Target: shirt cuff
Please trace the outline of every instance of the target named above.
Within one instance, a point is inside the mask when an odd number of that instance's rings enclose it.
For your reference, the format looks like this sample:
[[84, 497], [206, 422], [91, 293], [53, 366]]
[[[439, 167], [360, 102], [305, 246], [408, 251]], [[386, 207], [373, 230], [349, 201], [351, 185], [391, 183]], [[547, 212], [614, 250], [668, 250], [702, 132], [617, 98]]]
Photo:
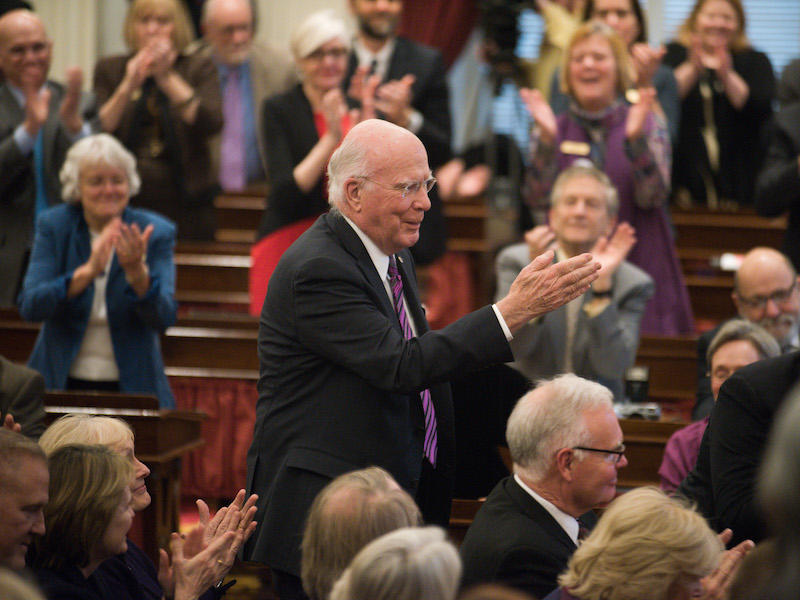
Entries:
[[513, 336], [508, 326], [498, 308], [496, 304], [492, 304], [492, 308], [494, 312], [504, 334], [506, 338], [509, 342], [513, 340]]
[[419, 132], [423, 124], [424, 119], [422, 114], [418, 111], [412, 109], [409, 119], [408, 125], [407, 129], [416, 134]]
[[16, 144], [23, 155], [29, 155], [33, 150], [35, 142], [35, 137], [30, 135], [21, 123], [14, 131], [13, 136]]

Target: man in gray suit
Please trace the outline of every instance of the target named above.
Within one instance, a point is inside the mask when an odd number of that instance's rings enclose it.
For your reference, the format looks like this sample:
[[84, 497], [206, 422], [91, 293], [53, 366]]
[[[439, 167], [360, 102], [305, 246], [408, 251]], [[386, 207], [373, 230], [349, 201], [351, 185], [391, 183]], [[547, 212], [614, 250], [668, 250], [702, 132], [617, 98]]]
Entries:
[[578, 164], [563, 171], [556, 181], [552, 191], [548, 225], [538, 226], [526, 234], [525, 242], [508, 247], [501, 252], [496, 263], [498, 297], [503, 297], [508, 291], [511, 283], [524, 266], [541, 253], [551, 248], [556, 251], [556, 260], [563, 260], [590, 251], [602, 265], [600, 276], [587, 294], [560, 308], [530, 322], [514, 336], [511, 346], [515, 361], [512, 366], [531, 380], [550, 377], [563, 372], [571, 372], [606, 385], [618, 399], [622, 397], [624, 371], [633, 364], [638, 345], [640, 321], [647, 302], [654, 293], [654, 283], [646, 273], [624, 260], [636, 241], [635, 232], [628, 223], [617, 223], [618, 199], [616, 191], [606, 175], [591, 165]]
[[81, 93], [82, 75], [79, 68], [68, 70], [66, 88], [47, 79], [50, 66], [52, 45], [39, 18], [27, 9], [11, 10], [0, 18], [0, 69], [6, 79], [0, 85], [0, 210], [0, 306], [13, 304], [31, 243], [35, 214], [60, 200], [59, 171], [67, 150], [74, 141], [91, 132], [81, 113]]
[[198, 50], [209, 54], [217, 65], [223, 92], [223, 113], [225, 120], [223, 130], [212, 146], [215, 164], [219, 165], [220, 183], [225, 190], [241, 189], [248, 184], [265, 180], [265, 146], [262, 105], [265, 99], [288, 90], [297, 80], [295, 68], [286, 52], [270, 45], [253, 40], [254, 28], [253, 9], [250, 0], [208, 0], [204, 3], [201, 23], [205, 42]]

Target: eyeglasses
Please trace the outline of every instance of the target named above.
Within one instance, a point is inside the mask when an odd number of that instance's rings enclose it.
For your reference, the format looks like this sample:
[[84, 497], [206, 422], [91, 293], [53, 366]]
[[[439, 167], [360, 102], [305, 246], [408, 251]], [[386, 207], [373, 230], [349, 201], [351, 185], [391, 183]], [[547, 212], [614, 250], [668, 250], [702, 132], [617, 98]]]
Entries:
[[336, 48], [325, 50], [319, 48], [306, 56], [307, 59], [320, 62], [327, 56], [336, 60], [342, 59], [348, 55], [348, 50], [345, 48]]
[[398, 183], [390, 186], [377, 181], [366, 176], [361, 176], [359, 177], [386, 189], [398, 191], [400, 192], [403, 199], [407, 198], [409, 194], [416, 195], [420, 190], [424, 188], [427, 194], [431, 191], [437, 182], [436, 178], [432, 177], [421, 181]]
[[616, 465], [619, 463], [623, 456], [625, 451], [625, 445], [621, 444], [617, 449], [611, 450], [580, 446], [572, 447], [573, 450], [580, 450], [607, 454], [606, 455], [606, 460]]
[[789, 288], [782, 290], [778, 290], [767, 296], [756, 296], [749, 298], [743, 296], [737, 292], [737, 296], [742, 303], [753, 309], [758, 309], [763, 310], [769, 301], [771, 301], [777, 305], [781, 305], [790, 300], [796, 286], [796, 282], [795, 280]]

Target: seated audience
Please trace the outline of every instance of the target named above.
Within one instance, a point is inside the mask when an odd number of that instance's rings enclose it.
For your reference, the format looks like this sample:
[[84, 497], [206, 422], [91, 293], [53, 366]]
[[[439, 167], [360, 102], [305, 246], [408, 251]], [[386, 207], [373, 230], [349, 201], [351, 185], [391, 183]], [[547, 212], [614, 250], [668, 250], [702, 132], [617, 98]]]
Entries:
[[349, 472], [334, 479], [316, 497], [309, 511], [302, 542], [301, 574], [304, 590], [312, 600], [327, 600], [333, 585], [357, 553], [368, 543], [386, 533], [402, 527], [414, 527], [422, 524], [422, 518], [418, 508], [409, 494], [400, 487], [388, 472], [378, 467]]
[[[757, 324], [771, 334], [779, 344], [782, 353], [800, 348], [798, 329], [800, 314], [800, 287], [796, 271], [786, 256], [771, 248], [755, 247], [745, 255], [734, 277], [734, 289], [731, 296], [738, 313], [738, 317]], [[698, 351], [697, 372], [698, 376], [697, 399], [692, 418], [698, 420], [710, 414], [714, 401], [710, 385], [710, 371], [707, 355], [710, 343], [724, 324], [701, 335], [698, 340]]]
[[0, 427], [0, 566], [18, 572], [26, 567], [26, 554], [35, 537], [43, 535], [45, 531], [45, 524], [43, 510], [48, 501], [48, 489], [49, 479], [46, 456], [42, 450], [36, 443], [19, 433]]
[[140, 188], [134, 157], [107, 133], [82, 139], [70, 149], [61, 174], [65, 203], [47, 210], [38, 220], [32, 255], [20, 297], [20, 314], [28, 321], [44, 321], [29, 362], [30, 366], [43, 374], [47, 389], [88, 389], [156, 394], [162, 408], [174, 408], [175, 402], [164, 371], [158, 335], [174, 322], [176, 315], [174, 261], [175, 228], [172, 223], [154, 213], [129, 206], [129, 200]]
[[551, 248], [555, 250], [558, 261], [589, 251], [602, 266], [590, 292], [530, 323], [514, 334], [511, 346], [516, 361], [511, 365], [532, 381], [565, 372], [571, 372], [606, 385], [619, 400], [624, 396], [624, 372], [633, 364], [639, 341], [639, 325], [646, 305], [654, 290], [653, 280], [645, 273], [624, 260], [636, 241], [634, 229], [626, 223], [617, 224], [618, 198], [608, 177], [590, 164], [575, 164], [560, 173], [553, 186], [548, 225], [541, 225], [526, 233], [525, 242], [505, 248], [496, 260], [497, 287], [496, 298], [504, 297], [520, 271], [535, 257]]
[[51, 60], [52, 44], [39, 17], [28, 10], [16, 7], [0, 17], [0, 173], [0, 306], [10, 306], [14, 304], [25, 269], [32, 242], [35, 217], [47, 207], [60, 201], [60, 187], [57, 175], [67, 150], [74, 141], [89, 133], [89, 124], [83, 119], [94, 113], [90, 102], [81, 102], [82, 72], [77, 68], [68, 69], [66, 87], [48, 79]]
[[[724, 324], [713, 338], [706, 354], [712, 395], [715, 400], [723, 383], [730, 375], [740, 368], [754, 362], [779, 355], [781, 350], [774, 338], [764, 329], [752, 322], [741, 319], [733, 319]], [[677, 431], [671, 436], [666, 445], [662, 462], [658, 472], [661, 480], [661, 489], [668, 493], [673, 493], [696, 464], [701, 441], [709, 420], [708, 416]]]
[[[800, 266], [800, 102], [795, 101], [782, 107], [772, 121], [768, 148], [764, 162], [756, 183], [755, 196], [756, 209], [760, 215], [771, 218], [787, 215], [787, 229], [783, 238], [782, 250], [791, 259], [796, 271]], [[800, 60], [795, 70], [796, 84], [800, 89]]]
[[[251, 253], [252, 263], [250, 278], [251, 314], [260, 314], [270, 276], [286, 248], [315, 221], [317, 217], [328, 209], [325, 171], [331, 156], [349, 130], [360, 118], [360, 114], [349, 110], [342, 88], [346, 70], [350, 39], [345, 23], [330, 9], [311, 14], [292, 32], [291, 47], [302, 82], [287, 92], [268, 99], [263, 106], [264, 139], [270, 140], [266, 149], [268, 178], [270, 182], [270, 192], [258, 231], [258, 240]], [[371, 109], [365, 106], [363, 115], [372, 115]], [[374, 77], [370, 90], [378, 83]]]
[[673, 68], [681, 101], [681, 116], [677, 143], [674, 154], [672, 185], [674, 199], [680, 206], [704, 205], [713, 209], [752, 205], [755, 179], [764, 156], [763, 134], [772, 112], [771, 104], [775, 93], [774, 75], [767, 55], [754, 49], [747, 38], [745, 15], [741, 0], [697, 0], [689, 16], [680, 29], [677, 40], [668, 44], [664, 62]]
[[[531, 132], [531, 158], [528, 170], [527, 201], [541, 225], [551, 189], [558, 173], [578, 160], [587, 159], [609, 176], [619, 196], [619, 219], [630, 224], [641, 241], [631, 249], [627, 259], [652, 277], [658, 287], [645, 310], [640, 330], [647, 335], [675, 335], [691, 333], [694, 326], [689, 300], [664, 207], [668, 197], [671, 156], [668, 132], [664, 120], [654, 114], [655, 91], [651, 88], [641, 89], [637, 104], [629, 105], [623, 97], [630, 84], [631, 59], [622, 39], [607, 25], [594, 21], [582, 25], [574, 34], [568, 46], [563, 69], [562, 89], [570, 98], [570, 109], [557, 117], [538, 91], [522, 90], [521, 94], [536, 125]], [[597, 61], [604, 66], [600, 69], [596, 67]]]
[[41, 374], [34, 370], [24, 366], [16, 364], [0, 355], [0, 426], [20, 432], [29, 437], [36, 439], [41, 435], [45, 428], [45, 415], [42, 397], [45, 390], [44, 380]]
[[136, 156], [142, 183], [136, 204], [162, 213], [177, 224], [180, 239], [213, 239], [215, 228], [213, 200], [219, 189], [211, 164], [210, 141], [222, 128], [221, 93], [215, 65], [209, 57], [185, 51], [194, 36], [183, 3], [176, 0], [133, 0], [129, 5], [124, 24], [124, 39], [131, 53], [99, 59], [95, 67], [93, 87], [100, 107], [99, 116], [102, 130], [113, 134]]
[[737, 566], [752, 544], [746, 543], [724, 554], [722, 542], [699, 514], [654, 488], [633, 489], [616, 499], [603, 514], [594, 530], [573, 554], [567, 569], [559, 578], [560, 587], [543, 600], [683, 600], [689, 598], [714, 600], [722, 597]]
[[506, 435], [515, 473], [496, 486], [478, 512], [460, 548], [464, 567], [463, 587], [484, 582], [500, 582], [541, 598], [557, 587], [556, 577], [562, 572], [584, 533], [594, 525], [596, 518], [591, 509], [609, 503], [615, 496], [618, 470], [627, 465], [622, 433], [613, 409], [611, 392], [600, 384], [582, 379], [571, 373], [540, 384], [520, 399], [509, 418]]
[[[128, 424], [117, 418], [79, 414], [69, 414], [60, 418], [50, 425], [40, 439], [39, 444], [48, 455], [68, 444], [99, 444], [128, 460], [133, 467], [133, 476], [130, 487], [132, 496], [131, 503], [134, 512], [142, 511], [150, 505], [151, 499], [145, 482], [151, 470], [136, 458], [134, 448], [134, 434]], [[127, 549], [102, 565], [98, 568], [111, 583], [125, 587], [127, 579], [119, 575], [131, 573], [136, 582], [134, 599], [158, 600], [163, 596], [172, 597], [175, 592], [175, 582], [165, 567], [168, 557], [165, 550], [160, 550], [161, 562], [158, 573], [150, 558], [131, 540], [127, 539]], [[252, 521], [255, 511], [255, 495], [245, 503], [243, 489], [230, 506], [221, 508], [211, 520], [209, 510], [204, 500], [197, 500], [200, 524], [203, 529], [203, 548], [230, 530], [242, 529], [244, 540], [251, 535], [255, 525]], [[219, 580], [226, 574], [233, 564], [232, 558], [241, 542], [235, 542], [230, 553], [230, 563], [218, 563]], [[218, 594], [210, 590], [204, 598], [217, 598]]]
[[[652, 48], [647, 43], [647, 21], [643, 10], [638, 0], [587, 0], [583, 7], [583, 21], [595, 19], [603, 22], [615, 30], [627, 46], [632, 60], [633, 72], [632, 87], [625, 92], [625, 99], [632, 104], [636, 104], [638, 97], [637, 89], [654, 87], [656, 91], [656, 101], [653, 106], [654, 112], [666, 120], [673, 144], [677, 137], [677, 131], [680, 118], [680, 108], [676, 81], [672, 70], [661, 62], [665, 52], [663, 48]], [[560, 71], [554, 79], [550, 100], [551, 105], [557, 114], [567, 110], [569, 100], [560, 90]]]
[[794, 351], [777, 357], [766, 359], [739, 369], [722, 385], [707, 428], [701, 443], [696, 466], [682, 482], [678, 492], [693, 501], [716, 529], [732, 528], [734, 540], [750, 539], [758, 543], [768, 535], [763, 512], [759, 511], [754, 497], [757, 472], [772, 423], [787, 394], [797, 381], [800, 370], [800, 351]]
[[201, 23], [205, 42], [196, 51], [212, 58], [217, 69], [221, 86], [224, 123], [221, 134], [212, 146], [212, 155], [218, 168], [218, 180], [224, 190], [241, 190], [248, 184], [265, 181], [265, 150], [268, 143], [264, 136], [262, 104], [266, 98], [286, 91], [296, 82], [297, 76], [286, 51], [265, 43], [254, 41], [254, 14], [250, 0], [206, 0], [203, 4]]
[[446, 538], [444, 531], [436, 527], [420, 528], [403, 528], [386, 534], [371, 542], [359, 552], [334, 586], [330, 596], [332, 600], [454, 600], [458, 588], [461, 566], [457, 550]]

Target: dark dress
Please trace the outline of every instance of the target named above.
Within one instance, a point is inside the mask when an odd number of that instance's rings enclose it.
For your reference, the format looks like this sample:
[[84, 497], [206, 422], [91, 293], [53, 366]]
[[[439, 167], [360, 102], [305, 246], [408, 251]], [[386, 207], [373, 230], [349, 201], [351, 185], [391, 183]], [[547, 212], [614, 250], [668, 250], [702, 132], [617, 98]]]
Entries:
[[[185, 55], [180, 53], [173, 68], [194, 90], [199, 102], [195, 121], [190, 126], [180, 118], [179, 111], [157, 87], [153, 79], [146, 80], [139, 93], [134, 93], [125, 108], [117, 128], [110, 132], [122, 142], [137, 158], [137, 169], [142, 181], [141, 190], [132, 202], [134, 206], [148, 208], [164, 214], [178, 225], [178, 237], [182, 239], [213, 239], [215, 227], [213, 200], [219, 190], [211, 160], [210, 139], [222, 129], [221, 94], [216, 67], [210, 58], [199, 54]], [[94, 75], [94, 90], [100, 107], [110, 98], [125, 76], [126, 64], [134, 55], [105, 57], [96, 64]]]
[[[775, 94], [775, 79], [770, 62], [765, 53], [750, 49], [732, 53], [733, 68], [749, 86], [750, 94], [741, 110], [735, 109], [728, 99], [714, 71], [707, 71], [682, 101], [678, 140], [674, 155], [672, 177], [673, 197], [680, 202], [690, 201], [695, 204], [706, 204], [715, 208], [716, 201], [733, 201], [740, 205], [752, 205], [755, 180], [765, 152], [765, 128], [772, 113], [771, 104]], [[719, 149], [719, 166], [716, 172], [712, 171], [703, 132], [706, 122], [706, 114], [710, 109], [713, 113], [714, 126]], [[680, 43], [670, 42], [663, 62], [674, 69], [687, 59], [687, 48]], [[701, 88], [709, 89], [712, 101], [705, 108]]]

